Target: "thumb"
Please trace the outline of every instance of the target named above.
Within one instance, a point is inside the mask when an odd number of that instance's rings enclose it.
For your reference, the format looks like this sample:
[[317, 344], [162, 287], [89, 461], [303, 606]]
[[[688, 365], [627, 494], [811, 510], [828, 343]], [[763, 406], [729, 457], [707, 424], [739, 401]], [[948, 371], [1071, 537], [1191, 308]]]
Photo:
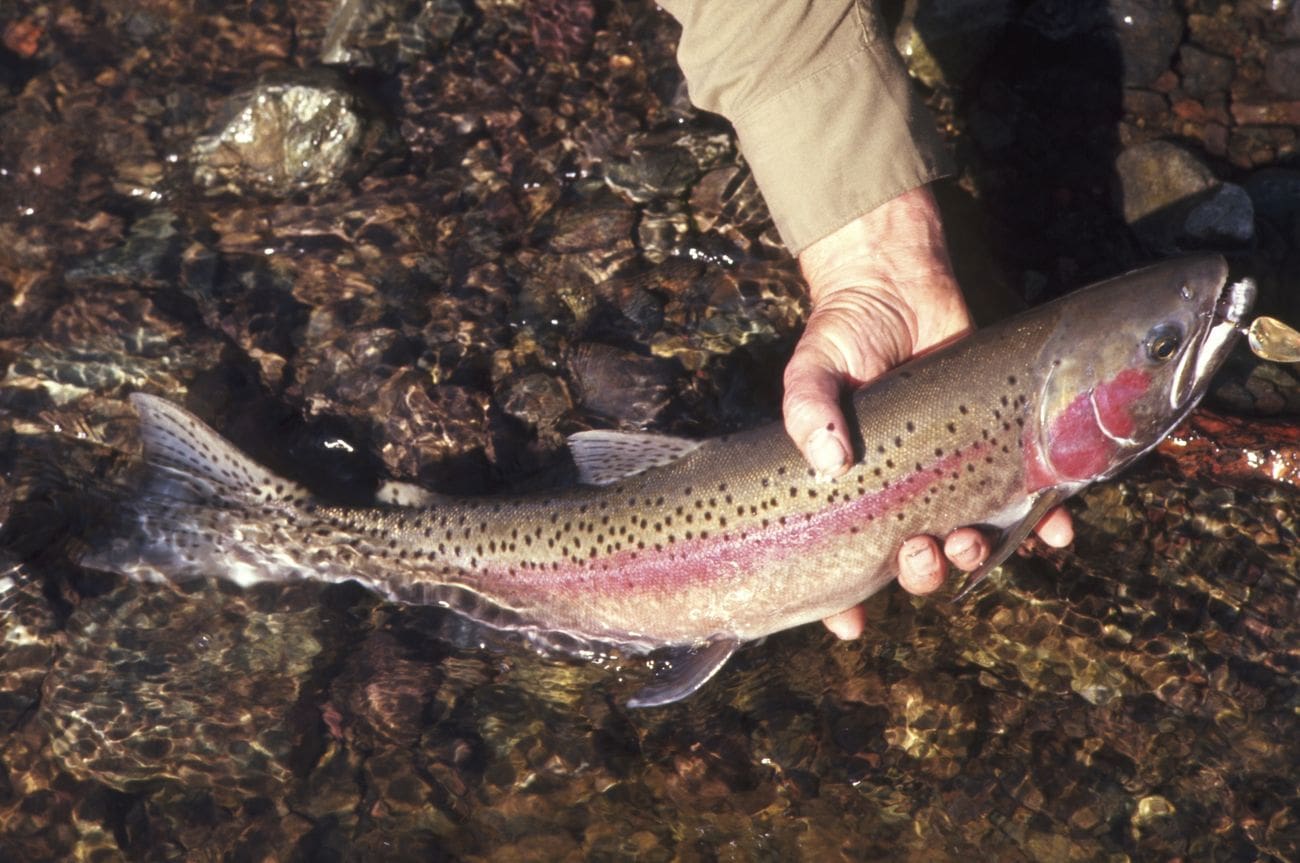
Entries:
[[851, 461], [851, 449], [846, 422], [839, 404], [839, 398], [844, 379], [833, 370], [833, 364], [818, 356], [805, 339], [800, 342], [786, 368], [784, 379], [783, 411], [787, 433], [820, 478], [838, 477], [847, 470]]

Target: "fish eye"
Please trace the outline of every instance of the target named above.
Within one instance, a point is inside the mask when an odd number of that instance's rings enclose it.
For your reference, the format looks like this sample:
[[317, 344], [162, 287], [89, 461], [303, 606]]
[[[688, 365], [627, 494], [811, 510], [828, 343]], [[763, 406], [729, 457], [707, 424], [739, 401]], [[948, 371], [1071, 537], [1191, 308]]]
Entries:
[[1151, 360], [1161, 363], [1166, 362], [1177, 354], [1182, 342], [1182, 334], [1176, 327], [1168, 325], [1161, 325], [1152, 329], [1148, 335], [1146, 342], [1146, 349], [1147, 355]]

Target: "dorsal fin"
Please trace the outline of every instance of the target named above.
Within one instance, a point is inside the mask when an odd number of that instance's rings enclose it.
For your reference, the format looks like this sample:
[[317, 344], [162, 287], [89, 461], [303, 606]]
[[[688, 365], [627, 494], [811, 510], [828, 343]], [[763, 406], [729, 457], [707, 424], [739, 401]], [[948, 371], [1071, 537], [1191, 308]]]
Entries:
[[690, 453], [700, 446], [701, 442], [685, 438], [649, 433], [595, 430], [575, 433], [567, 438], [570, 451], [578, 468], [580, 482], [591, 485], [608, 485], [652, 468], [667, 465]]
[[270, 472], [243, 454], [191, 413], [159, 397], [137, 392], [129, 397], [140, 419], [140, 433], [146, 462], [152, 469], [149, 493], [191, 501], [222, 502], [246, 504], [253, 501], [295, 503], [311, 497], [307, 490]]

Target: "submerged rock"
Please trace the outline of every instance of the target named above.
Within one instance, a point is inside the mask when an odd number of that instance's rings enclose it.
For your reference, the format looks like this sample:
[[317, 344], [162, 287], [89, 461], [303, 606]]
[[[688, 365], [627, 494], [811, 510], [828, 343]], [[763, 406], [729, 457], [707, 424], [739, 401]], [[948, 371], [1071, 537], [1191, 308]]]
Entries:
[[1224, 183], [1216, 187], [1207, 199], [1195, 205], [1188, 214], [1183, 224], [1183, 231], [1189, 239], [1211, 244], [1248, 244], [1254, 238], [1254, 211], [1251, 198], [1240, 185]]
[[1190, 44], [1185, 44], [1178, 50], [1179, 66], [1181, 73], [1181, 87], [1188, 96], [1199, 99], [1214, 93], [1226, 91], [1234, 76], [1235, 66], [1232, 60], [1209, 52]]
[[912, 75], [930, 87], [945, 86], [960, 88], [968, 81], [971, 72], [985, 59], [1011, 20], [1012, 4], [1009, 0], [945, 0], [907, 5], [912, 14], [904, 17], [895, 30], [894, 43]]
[[1281, 97], [1295, 99], [1300, 97], [1300, 44], [1276, 45], [1270, 49], [1264, 65], [1264, 80], [1271, 91]]
[[601, 343], [582, 343], [569, 354], [567, 365], [583, 408], [597, 416], [633, 427], [643, 427], [653, 422], [671, 401], [673, 384], [676, 376], [674, 365], [661, 359], [642, 356]]
[[1246, 244], [1254, 238], [1254, 211], [1250, 196], [1240, 186], [1222, 183], [1205, 163], [1189, 150], [1168, 142], [1157, 140], [1125, 149], [1116, 160], [1120, 201], [1125, 219], [1148, 246], [1157, 251]]
[[195, 184], [209, 193], [268, 195], [283, 198], [298, 192], [321, 190], [357, 174], [386, 130], [359, 94], [343, 84], [342, 79], [326, 69], [284, 73], [268, 76], [225, 99], [209, 132], [195, 140], [190, 153]]

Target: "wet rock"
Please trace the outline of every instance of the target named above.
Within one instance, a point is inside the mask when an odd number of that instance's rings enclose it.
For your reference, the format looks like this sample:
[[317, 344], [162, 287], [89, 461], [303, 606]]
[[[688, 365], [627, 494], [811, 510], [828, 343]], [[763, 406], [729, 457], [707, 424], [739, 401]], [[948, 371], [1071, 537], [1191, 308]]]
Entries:
[[427, 656], [415, 656], [389, 632], [378, 631], [372, 633], [348, 655], [343, 669], [330, 686], [331, 702], [323, 711], [338, 710], [338, 717], [326, 720], [352, 743], [368, 750], [392, 744], [403, 747], [415, 744], [422, 732], [422, 723], [426, 720], [428, 705], [437, 689], [439, 679], [436, 667]]
[[1270, 49], [1264, 65], [1264, 80], [1269, 89], [1275, 94], [1283, 98], [1294, 99], [1300, 98], [1300, 44], [1275, 45]]
[[86, 257], [70, 266], [66, 275], [70, 280], [79, 281], [94, 279], [116, 280], [164, 285], [174, 284], [180, 273], [182, 252], [188, 240], [181, 233], [178, 214], [164, 209], [143, 215], [131, 223], [124, 242]]
[[364, 159], [384, 135], [384, 129], [358, 94], [346, 87], [340, 78], [323, 69], [304, 72], [287, 72], [267, 77], [225, 99], [209, 132], [195, 140], [190, 153], [195, 184], [209, 193], [251, 194], [286, 197], [295, 193], [325, 189], [355, 174], [365, 165]]
[[660, 204], [647, 204], [643, 209], [637, 228], [637, 242], [645, 259], [654, 263], [662, 263], [680, 249], [690, 232], [690, 218], [683, 203], [675, 201], [667, 201]]
[[551, 428], [573, 407], [564, 382], [553, 376], [541, 373], [534, 373], [515, 379], [504, 387], [501, 399], [502, 410], [536, 428]]
[[1058, 3], [1040, 0], [1029, 5], [1020, 19], [1025, 26], [1053, 42], [1064, 42], [1090, 39], [1113, 43], [1118, 47], [1124, 85], [1132, 87], [1151, 87], [1161, 75], [1167, 71], [1182, 37], [1183, 21], [1172, 0], [1111, 0], [1105, 3]]
[[1109, 7], [1122, 55], [1124, 83], [1129, 86], [1150, 86], [1164, 72], [1169, 69], [1171, 60], [1182, 38], [1184, 21], [1172, 0], [1110, 0]]
[[468, 24], [468, 13], [460, 0], [430, 0], [412, 6], [381, 0], [336, 0], [321, 47], [321, 63], [389, 70], [444, 49], [454, 36]]
[[1183, 232], [1189, 239], [1210, 245], [1233, 244], [1247, 244], [1254, 238], [1254, 211], [1251, 198], [1242, 187], [1229, 183], [1223, 183], [1215, 188], [1207, 199], [1196, 204], [1187, 215], [1182, 227]]
[[992, 3], [979, 0], [946, 0], [909, 7], [913, 14], [904, 18], [895, 29], [894, 41], [911, 74], [930, 87], [943, 86], [961, 87], [994, 46], [1010, 20], [1012, 3], [1001, 0]]
[[312, 635], [320, 611], [308, 601], [302, 611], [257, 610], [255, 598], [235, 597], [201, 585], [189, 594], [125, 586], [84, 605], [69, 622], [68, 648], [51, 668], [40, 718], [51, 730], [53, 751], [68, 772], [124, 791], [173, 781], [190, 790], [203, 790], [228, 805], [237, 805], [248, 796], [280, 793], [291, 776], [289, 758], [295, 739], [285, 730], [306, 674], [321, 646]]
[[1202, 98], [1213, 93], [1226, 91], [1233, 78], [1235, 66], [1230, 59], [1216, 55], [1190, 44], [1184, 44], [1179, 50], [1178, 58], [1181, 75], [1181, 87], [1186, 94], [1194, 98]]
[[1278, 482], [1300, 487], [1300, 434], [1292, 420], [1248, 420], [1201, 411], [1193, 414], [1177, 432], [1159, 446], [1157, 451], [1172, 461], [1176, 469], [1186, 476], [1213, 476], [1217, 481], [1251, 489], [1261, 482]]
[[1126, 88], [1123, 97], [1123, 106], [1126, 113], [1146, 118], [1155, 118], [1163, 115], [1169, 110], [1169, 102], [1164, 95], [1150, 90]]
[[657, 358], [641, 356], [601, 343], [584, 343], [577, 346], [568, 357], [567, 365], [582, 407], [594, 414], [630, 427], [643, 427], [652, 423], [672, 400], [672, 386], [676, 377], [674, 365]]
[[[1290, 101], [1233, 101], [1232, 106], [1232, 119], [1244, 126], [1300, 126], [1300, 99]], [[1266, 159], [1256, 160], [1256, 164], [1262, 164]]]
[[1228, 409], [1245, 414], [1260, 416], [1300, 413], [1300, 383], [1290, 368], [1266, 362], [1255, 362], [1243, 370], [1235, 366], [1229, 368], [1230, 374], [1224, 374], [1212, 391], [1216, 403]]
[[634, 136], [628, 143], [631, 153], [625, 161], [612, 161], [605, 167], [605, 181], [614, 189], [633, 201], [641, 203], [664, 197], [681, 198], [702, 169], [693, 154], [685, 147], [677, 146], [678, 132], [665, 132]]
[[5, 644], [5, 650], [0, 653], [0, 723], [7, 728], [14, 728], [39, 702], [42, 683], [63, 639], [53, 606], [43, 595], [41, 578], [8, 549], [0, 548], [0, 643]]
[[664, 304], [660, 294], [670, 291], [674, 280], [691, 277], [686, 273], [695, 271], [690, 265], [682, 266], [679, 260], [669, 260], [659, 266], [648, 270], [637, 269], [630, 272], [622, 272], [601, 282], [593, 288], [591, 294], [596, 304], [584, 330], [588, 336], [604, 338], [616, 333], [642, 342], [662, 325], [664, 317]]
[[1207, 165], [1189, 151], [1175, 144], [1157, 140], [1125, 149], [1115, 161], [1124, 218], [1147, 245], [1154, 249], [1168, 249], [1214, 241], [1247, 242], [1253, 235], [1253, 209], [1248, 195], [1239, 187], [1222, 184]]
[[720, 230], [734, 232], [740, 236], [771, 222], [765, 202], [750, 171], [741, 164], [716, 169], [707, 173], [692, 189], [689, 201], [695, 228], [700, 231]]
[[1191, 42], [1217, 55], [1234, 58], [1243, 49], [1248, 38], [1248, 25], [1246, 17], [1236, 14], [1231, 6], [1221, 5], [1211, 14], [1193, 12], [1187, 16], [1186, 24]]

